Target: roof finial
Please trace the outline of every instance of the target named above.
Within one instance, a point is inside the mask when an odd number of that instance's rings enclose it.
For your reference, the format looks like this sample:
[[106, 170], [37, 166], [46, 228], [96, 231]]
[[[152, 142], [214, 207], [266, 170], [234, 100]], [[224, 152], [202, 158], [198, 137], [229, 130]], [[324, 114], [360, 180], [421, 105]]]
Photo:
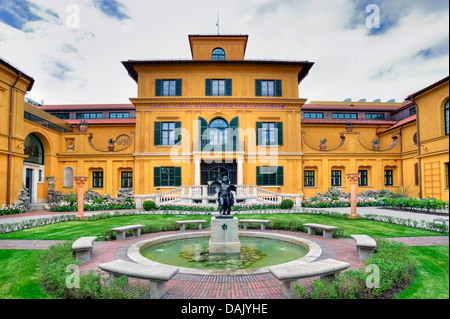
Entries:
[[217, 20], [216, 24], [217, 30], [217, 35], [221, 34], [220, 33], [220, 26], [219, 11], [217, 14]]

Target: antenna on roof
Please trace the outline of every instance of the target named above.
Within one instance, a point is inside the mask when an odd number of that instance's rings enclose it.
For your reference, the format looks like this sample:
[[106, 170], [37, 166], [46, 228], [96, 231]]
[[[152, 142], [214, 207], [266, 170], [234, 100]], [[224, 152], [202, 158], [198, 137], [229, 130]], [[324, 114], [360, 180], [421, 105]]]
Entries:
[[217, 14], [217, 20], [216, 24], [217, 30], [217, 35], [221, 34], [220, 33], [220, 26], [219, 11]]

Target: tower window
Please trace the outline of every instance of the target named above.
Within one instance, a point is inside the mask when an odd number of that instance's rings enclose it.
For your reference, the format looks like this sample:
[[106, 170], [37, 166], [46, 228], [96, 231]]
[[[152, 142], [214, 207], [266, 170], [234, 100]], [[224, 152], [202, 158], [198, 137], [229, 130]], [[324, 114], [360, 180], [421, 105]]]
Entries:
[[212, 51], [212, 60], [225, 60], [225, 52], [224, 50], [220, 48], [217, 48]]

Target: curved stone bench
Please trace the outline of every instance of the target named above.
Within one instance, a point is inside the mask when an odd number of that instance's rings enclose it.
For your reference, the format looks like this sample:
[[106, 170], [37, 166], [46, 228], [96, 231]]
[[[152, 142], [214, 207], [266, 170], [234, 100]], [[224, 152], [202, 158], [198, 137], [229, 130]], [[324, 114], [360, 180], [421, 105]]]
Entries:
[[96, 235], [91, 237], [82, 237], [76, 240], [72, 245], [72, 250], [74, 251], [76, 258], [77, 258], [83, 262], [89, 262], [91, 258], [91, 256], [93, 252], [93, 242], [97, 239]]
[[327, 259], [309, 263], [301, 261], [296, 261], [280, 265], [269, 267], [269, 271], [282, 282], [282, 291], [285, 296], [289, 298], [293, 298], [297, 295], [294, 286], [298, 279], [312, 277], [320, 276], [321, 278], [332, 277], [339, 273], [341, 271], [346, 269], [351, 266], [349, 263], [332, 259]]
[[126, 276], [140, 279], [149, 280], [150, 284], [150, 299], [160, 299], [166, 292], [166, 282], [178, 273], [179, 269], [176, 267], [160, 264], [151, 265], [134, 263], [119, 259], [107, 263], [99, 264], [98, 267], [102, 270], [109, 273], [113, 277]]
[[202, 226], [205, 222], [206, 224], [206, 220], [185, 220], [183, 221], [176, 221], [177, 224], [180, 225], [180, 231], [185, 231], [186, 224], [198, 224], [198, 229], [201, 230], [202, 230]]
[[244, 220], [239, 220], [239, 222], [243, 224], [243, 229], [246, 230], [247, 228], [247, 223], [259, 223], [260, 225], [261, 230], [265, 230], [265, 225], [271, 221], [269, 220], [255, 220], [248, 219]]
[[135, 237], [139, 237], [141, 233], [140, 229], [145, 227], [145, 225], [139, 225], [141, 224], [137, 225], [132, 225], [119, 227], [111, 228], [110, 230], [114, 232], [116, 232], [116, 239], [119, 240], [125, 240], [126, 236], [126, 231], [131, 230], [132, 230], [134, 231], [134, 235]]
[[370, 255], [374, 253], [375, 249], [377, 246], [377, 244], [375, 240], [369, 236], [365, 235], [351, 235], [351, 239], [352, 237], [356, 242], [356, 249], [355, 249], [359, 256], [361, 261], [365, 261]]
[[322, 229], [323, 231], [323, 238], [332, 238], [332, 231], [338, 229], [338, 227], [334, 226], [318, 224], [311, 223], [307, 223], [302, 225], [308, 228], [308, 235], [313, 235], [315, 234], [314, 229]]

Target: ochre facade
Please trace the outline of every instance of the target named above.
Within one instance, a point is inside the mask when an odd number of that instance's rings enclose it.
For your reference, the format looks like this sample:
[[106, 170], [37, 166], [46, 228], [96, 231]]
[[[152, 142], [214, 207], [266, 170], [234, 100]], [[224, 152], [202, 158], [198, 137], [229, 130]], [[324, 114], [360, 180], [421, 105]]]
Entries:
[[[301, 83], [315, 64], [307, 61], [244, 60], [248, 36], [214, 36], [190, 35], [189, 40], [193, 59], [179, 60], [122, 61], [123, 65], [137, 85], [137, 96], [130, 97], [131, 105], [34, 105], [25, 101], [25, 94], [31, 90], [34, 80], [7, 62], [0, 59], [0, 175], [1, 181], [0, 204], [13, 204], [17, 199], [23, 185], [29, 189], [31, 203], [46, 202], [52, 176], [55, 182], [55, 189], [64, 193], [77, 192], [73, 176], [88, 176], [87, 188], [116, 198], [119, 188], [132, 188], [135, 195], [145, 195], [170, 191], [182, 186], [209, 185], [220, 176], [227, 175], [236, 185], [254, 185], [275, 193], [296, 194], [312, 197], [318, 192], [326, 192], [329, 187], [338, 187], [349, 193], [351, 186], [345, 174], [361, 173], [357, 191], [387, 189], [410, 196], [448, 200], [448, 110], [449, 86], [447, 77], [407, 97], [404, 102], [309, 102], [302, 97]], [[114, 139], [113, 150], [108, 149], [108, 139]], [[87, 131], [83, 132], [81, 120], [87, 121]], [[326, 139], [326, 149], [319, 143]], [[351, 131], [346, 127], [351, 122]]]

